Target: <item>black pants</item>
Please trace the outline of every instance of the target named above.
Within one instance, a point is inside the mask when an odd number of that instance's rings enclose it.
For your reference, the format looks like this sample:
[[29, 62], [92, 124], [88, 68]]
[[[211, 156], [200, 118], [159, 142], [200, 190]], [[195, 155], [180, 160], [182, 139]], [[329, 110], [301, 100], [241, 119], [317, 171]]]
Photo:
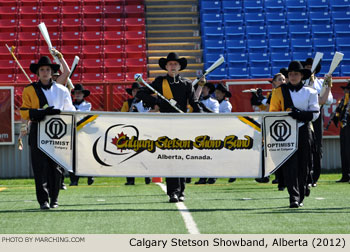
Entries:
[[350, 177], [350, 157], [349, 153], [350, 143], [350, 125], [348, 125], [343, 128], [341, 128], [340, 133], [340, 144], [341, 156], [342, 174], [342, 178], [347, 179], [349, 179]]
[[176, 194], [178, 196], [182, 196], [184, 195], [185, 185], [185, 178], [166, 178], [167, 192], [167, 193], [170, 197], [172, 194]]
[[61, 183], [61, 177], [62, 173], [59, 166], [50, 158], [37, 147], [37, 123], [31, 123], [31, 128], [29, 138], [31, 154], [32, 167], [33, 169], [35, 182], [37, 199], [40, 205], [46, 202], [50, 203], [49, 202], [49, 197], [51, 202], [57, 202]]
[[313, 122], [314, 134], [314, 142], [312, 150], [312, 163], [313, 161], [311, 176], [309, 182], [313, 184], [317, 182], [320, 176], [321, 172], [321, 165], [323, 153], [322, 151], [322, 147], [323, 127], [323, 113], [321, 112], [317, 120]]
[[307, 125], [302, 125], [304, 126], [299, 127], [298, 149], [286, 162], [282, 167], [286, 184], [288, 190], [290, 203], [297, 201], [299, 203], [303, 202], [305, 195], [309, 170], [308, 166], [310, 162], [311, 146], [311, 131]]
[[[71, 172], [69, 172], [69, 175], [71, 183], [77, 183], [78, 184], [80, 176], [78, 176]], [[88, 179], [94, 178], [92, 177], [88, 177]]]

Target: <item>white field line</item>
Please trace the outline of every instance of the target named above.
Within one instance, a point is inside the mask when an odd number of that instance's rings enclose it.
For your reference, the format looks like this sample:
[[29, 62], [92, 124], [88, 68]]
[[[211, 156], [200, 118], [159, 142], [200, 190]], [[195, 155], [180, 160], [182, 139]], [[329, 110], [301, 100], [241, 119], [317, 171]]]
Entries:
[[[180, 212], [184, 221], [189, 234], [200, 234], [200, 233], [195, 222], [194, 221], [190, 212], [187, 208], [183, 202], [177, 202], [176, 205]], [[165, 184], [161, 183], [157, 183], [155, 184], [159, 185], [164, 192], [167, 193]]]

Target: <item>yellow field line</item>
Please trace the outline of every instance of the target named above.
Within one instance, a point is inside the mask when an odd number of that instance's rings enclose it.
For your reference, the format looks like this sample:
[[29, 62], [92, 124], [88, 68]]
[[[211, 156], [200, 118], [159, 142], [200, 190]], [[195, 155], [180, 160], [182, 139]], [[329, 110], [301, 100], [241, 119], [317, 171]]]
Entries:
[[0, 187], [0, 192], [7, 189], [6, 187]]

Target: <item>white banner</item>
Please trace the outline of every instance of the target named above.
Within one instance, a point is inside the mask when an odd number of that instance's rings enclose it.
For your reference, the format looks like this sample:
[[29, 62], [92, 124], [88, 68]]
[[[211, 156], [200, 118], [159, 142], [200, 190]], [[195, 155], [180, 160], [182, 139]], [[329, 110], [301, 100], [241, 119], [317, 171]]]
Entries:
[[[242, 113], [220, 114], [174, 114], [140, 113], [94, 112], [71, 112], [55, 116], [51, 116], [39, 124], [39, 140], [40, 148], [59, 164], [68, 170], [72, 171], [73, 157], [73, 150], [75, 146], [75, 171], [77, 175], [89, 176], [180, 177], [246, 177], [257, 178], [270, 175], [297, 150], [297, 128], [296, 121], [283, 113]], [[76, 121], [76, 141], [72, 144], [74, 133], [73, 122]], [[262, 120], [265, 126], [262, 133]], [[266, 138], [262, 142], [262, 134]], [[263, 167], [263, 158], [266, 167]]]
[[74, 115], [70, 114], [63, 114], [51, 116], [46, 116], [45, 120], [41, 121], [38, 128], [38, 147], [52, 159], [57, 163], [64, 168], [69, 171], [73, 171], [73, 150], [74, 142], [73, 144], [74, 128]]
[[298, 128], [297, 121], [288, 116], [265, 116], [264, 119], [264, 133], [265, 139], [264, 143], [265, 147], [264, 153], [265, 161], [265, 173], [268, 174], [274, 173], [276, 169], [277, 169], [297, 150], [298, 146], [298, 141], [297, 143], [298, 135]]
[[[231, 114], [162, 114], [140, 113], [105, 113], [96, 115], [87, 119], [77, 127], [77, 164], [76, 171], [77, 175], [122, 176], [141, 176], [154, 177], [158, 176], [175, 177], [181, 176], [186, 177], [258, 177], [262, 176], [261, 161], [261, 132]], [[259, 125], [256, 121], [259, 117], [253, 117], [249, 119]]]

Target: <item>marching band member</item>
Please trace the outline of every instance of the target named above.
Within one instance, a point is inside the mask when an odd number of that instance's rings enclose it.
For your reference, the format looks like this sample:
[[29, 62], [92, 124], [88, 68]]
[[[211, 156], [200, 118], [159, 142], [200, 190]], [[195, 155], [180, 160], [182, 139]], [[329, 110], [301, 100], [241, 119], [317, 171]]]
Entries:
[[[214, 85], [206, 82], [202, 88], [200, 100], [200, 105], [201, 103], [204, 112], [213, 113], [219, 113], [219, 104], [217, 100], [212, 98], [211, 96], [215, 91], [215, 87]], [[194, 184], [207, 184], [205, 183], [213, 184], [216, 182], [216, 178], [208, 178], [210, 179], [205, 178], [201, 178]]]
[[[89, 90], [85, 90], [82, 84], [76, 84], [74, 88], [71, 92], [71, 93], [74, 97], [73, 104], [77, 111], [91, 111], [91, 103], [86, 101], [85, 98], [90, 95], [90, 91]], [[70, 186], [77, 186], [79, 181], [80, 177], [75, 175], [74, 173], [70, 172], [69, 175], [70, 175], [70, 179], [71, 181]], [[88, 185], [92, 185], [94, 182], [94, 178], [92, 177], [88, 177], [88, 182], [87, 180]]]
[[[60, 66], [57, 64], [52, 64], [50, 59], [46, 56], [42, 56], [38, 62], [30, 65], [30, 71], [36, 74], [39, 80], [25, 87], [22, 94], [22, 105], [20, 109], [21, 116], [23, 119], [32, 121], [29, 135], [29, 141], [31, 152], [31, 158], [35, 181], [37, 199], [40, 205], [40, 209], [45, 210], [58, 207], [58, 198], [61, 181], [61, 172], [58, 165], [38, 148], [37, 143], [37, 135], [38, 123], [48, 115], [52, 115], [59, 114], [61, 110], [71, 111], [75, 111], [68, 89], [62, 85], [58, 85], [52, 78], [53, 73], [57, 72]], [[63, 75], [69, 75], [69, 71], [63, 62], [63, 55], [53, 48], [53, 54], [59, 58], [64, 70]]]
[[[179, 73], [182, 70], [186, 68], [187, 64], [186, 58], [180, 58], [177, 53], [172, 52], [168, 54], [167, 58], [159, 58], [159, 67], [167, 71], [167, 75], [157, 77], [150, 85], [156, 90], [168, 99], [173, 99], [177, 102], [176, 106], [184, 112], [186, 112], [188, 102], [192, 107], [194, 112], [202, 112], [197, 100], [194, 96], [194, 89], [190, 80], [182, 77]], [[150, 95], [153, 93], [148, 87], [142, 87], [137, 93], [136, 97], [144, 101], [146, 105], [153, 108], [150, 112], [160, 112], [175, 113], [178, 111], [162, 99]], [[185, 197], [184, 193], [185, 187], [185, 178], [166, 178], [167, 189], [167, 193], [169, 197], [169, 202], [175, 203], [179, 201], [184, 201]]]
[[219, 103], [219, 113], [231, 113], [232, 107], [231, 103], [225, 98], [230, 98], [232, 95], [228, 89], [224, 84], [221, 83], [217, 85], [215, 89], [215, 96]]
[[[215, 96], [219, 103], [219, 113], [231, 113], [232, 107], [231, 103], [225, 98], [230, 98], [232, 95], [228, 89], [224, 84], [221, 83], [217, 85], [215, 91]], [[231, 183], [235, 181], [237, 179], [235, 178], [229, 178], [228, 182]]]
[[[145, 107], [142, 101], [135, 97], [138, 91], [141, 87], [139, 83], [138, 82], [134, 82], [131, 88], [126, 88], [126, 92], [133, 97], [128, 99], [124, 102], [122, 107], [121, 112], [148, 112], [149, 110], [150, 109]], [[133, 177], [126, 177], [127, 181], [124, 185], [134, 185], [135, 183], [135, 178]], [[145, 184], [150, 184], [151, 180], [149, 177], [145, 177]]]
[[335, 117], [331, 118], [336, 126], [337, 126], [340, 121], [340, 147], [341, 159], [342, 175], [341, 179], [335, 182], [341, 183], [344, 182], [350, 182], [350, 157], [348, 153], [348, 148], [350, 145], [350, 119], [349, 115], [350, 111], [349, 112], [350, 106], [349, 100], [350, 86], [350, 80], [346, 86], [340, 86], [344, 91], [344, 96], [340, 102], [339, 102], [335, 112]]
[[302, 64], [298, 61], [293, 61], [289, 64], [288, 71], [289, 84], [283, 84], [273, 92], [270, 105], [270, 111], [293, 111], [288, 114], [298, 121], [298, 128], [299, 132], [298, 137], [298, 150], [284, 163], [282, 167], [289, 196], [290, 208], [297, 208], [303, 206], [303, 201], [306, 193], [308, 173], [308, 167], [310, 160], [312, 139], [310, 121], [315, 121], [319, 115], [319, 107], [317, 93], [314, 89], [304, 86], [302, 81], [307, 79], [311, 76], [311, 71], [303, 68]]
[[[322, 110], [323, 105], [331, 105], [333, 101], [333, 96], [331, 92], [332, 83], [330, 77], [331, 76], [326, 75], [325, 78], [327, 78], [331, 81], [327, 81], [327, 84], [325, 88], [325, 93], [324, 91], [321, 97], [321, 91], [323, 87], [325, 82], [322, 80], [318, 79], [315, 75], [320, 72], [321, 68], [321, 64], [319, 63], [316, 68], [314, 73], [310, 77], [308, 85], [316, 90], [318, 94], [320, 109], [320, 115], [317, 120], [312, 123], [313, 124], [315, 139], [314, 143], [315, 147], [315, 152], [313, 155], [313, 165], [311, 175], [309, 179], [309, 187], [311, 186], [315, 187], [321, 173], [322, 148], [323, 124], [323, 108]], [[313, 58], [307, 58], [305, 62], [302, 62], [305, 68], [311, 70], [313, 62]]]

